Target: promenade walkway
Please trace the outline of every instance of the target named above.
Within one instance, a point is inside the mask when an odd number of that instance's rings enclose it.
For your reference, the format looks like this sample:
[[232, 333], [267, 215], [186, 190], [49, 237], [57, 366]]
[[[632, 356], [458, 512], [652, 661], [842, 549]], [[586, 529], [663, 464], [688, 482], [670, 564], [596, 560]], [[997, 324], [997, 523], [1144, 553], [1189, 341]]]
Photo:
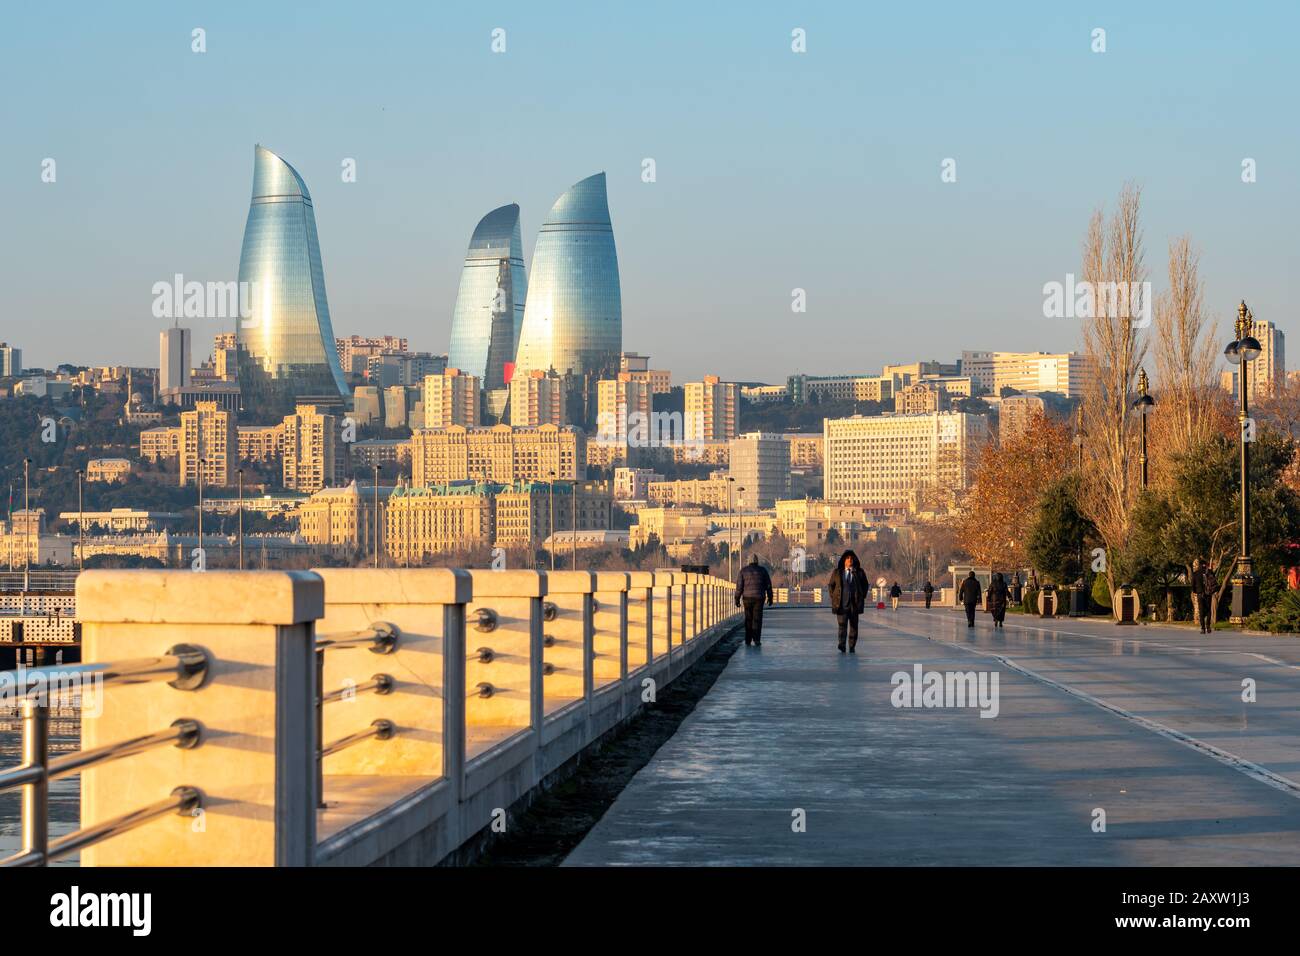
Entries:
[[[833, 617], [827, 609], [793, 608], [768, 611], [762, 648], [739, 647], [717, 683], [566, 861], [566, 865], [1126, 865], [1300, 864], [1300, 639], [1198, 634], [1191, 630], [1009, 615], [1005, 630], [995, 631], [984, 613], [971, 631], [960, 614], [945, 608], [866, 612], [856, 656], [836, 652]], [[997, 674], [996, 717], [982, 718], [979, 707], [895, 707], [893, 674], [923, 672], [983, 672], [987, 691]], [[1243, 702], [1243, 681], [1254, 681], [1255, 702]]]

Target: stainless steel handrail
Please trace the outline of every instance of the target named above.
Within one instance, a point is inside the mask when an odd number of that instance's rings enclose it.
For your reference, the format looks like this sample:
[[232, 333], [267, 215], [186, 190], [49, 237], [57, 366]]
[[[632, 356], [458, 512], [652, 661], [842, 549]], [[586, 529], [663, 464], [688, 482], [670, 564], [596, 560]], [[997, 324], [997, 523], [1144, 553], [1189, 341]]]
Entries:
[[321, 699], [322, 704], [334, 702], [344, 699], [352, 695], [373, 691], [379, 695], [386, 695], [392, 692], [395, 682], [391, 675], [381, 673], [373, 675], [369, 681], [350, 687], [342, 687], [323, 695]]
[[392, 721], [380, 718], [374, 721], [365, 729], [336, 740], [321, 748], [319, 755], [321, 759], [371, 737], [375, 737], [381, 740], [388, 740], [395, 734], [395, 727]]
[[384, 654], [391, 653], [395, 648], [401, 633], [397, 625], [387, 622], [377, 622], [361, 630], [331, 634], [317, 634], [315, 647], [318, 652], [368, 646], [372, 652]]
[[49, 760], [47, 778], [51, 780], [77, 772], [89, 767], [109, 762], [169, 743], [181, 749], [192, 749], [200, 743], [201, 727], [197, 721], [186, 719], [174, 721], [166, 730], [102, 746], [89, 751], [77, 751]]
[[210, 664], [207, 652], [193, 645], [179, 644], [168, 649], [163, 656], [102, 663], [80, 663], [4, 671], [0, 675], [14, 675], [15, 684], [20, 678], [25, 686], [13, 690], [16, 695], [24, 696], [45, 686], [73, 683], [87, 684], [92, 680], [104, 684], [132, 684], [164, 680], [176, 689], [191, 690], [198, 689], [206, 678]]

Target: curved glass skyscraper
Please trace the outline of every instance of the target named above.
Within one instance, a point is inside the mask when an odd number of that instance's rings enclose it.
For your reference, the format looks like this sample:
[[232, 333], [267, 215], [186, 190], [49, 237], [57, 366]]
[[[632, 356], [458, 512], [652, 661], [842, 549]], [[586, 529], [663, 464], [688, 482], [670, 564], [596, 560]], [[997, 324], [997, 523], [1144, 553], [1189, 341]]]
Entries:
[[304, 181], [291, 165], [260, 145], [255, 147], [254, 177], [251, 203], [245, 230], [239, 268], [240, 292], [248, 296], [249, 314], [238, 319], [239, 377], [244, 408], [264, 418], [289, 414], [298, 400], [337, 405], [348, 390], [340, 367], [328, 307], [312, 199]]
[[472, 235], [468, 248], [452, 319], [448, 364], [480, 378], [485, 390], [501, 389], [506, 386], [505, 368], [514, 361], [525, 310], [527, 284], [522, 248], [518, 204], [510, 204], [491, 211], [480, 220]]
[[553, 369], [562, 375], [612, 377], [618, 371], [621, 346], [621, 295], [616, 251], [608, 207], [605, 173], [596, 174], [574, 185], [557, 200], [540, 230], [533, 255], [529, 289], [517, 355], [517, 370]]

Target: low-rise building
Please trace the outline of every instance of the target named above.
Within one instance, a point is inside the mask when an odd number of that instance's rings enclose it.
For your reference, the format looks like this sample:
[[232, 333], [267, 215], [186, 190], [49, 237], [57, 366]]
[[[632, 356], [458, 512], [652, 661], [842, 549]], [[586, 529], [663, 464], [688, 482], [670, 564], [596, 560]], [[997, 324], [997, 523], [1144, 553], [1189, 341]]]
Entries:
[[125, 482], [130, 476], [132, 469], [131, 463], [128, 459], [120, 458], [102, 458], [88, 460], [84, 476], [87, 482], [111, 482], [120, 481]]

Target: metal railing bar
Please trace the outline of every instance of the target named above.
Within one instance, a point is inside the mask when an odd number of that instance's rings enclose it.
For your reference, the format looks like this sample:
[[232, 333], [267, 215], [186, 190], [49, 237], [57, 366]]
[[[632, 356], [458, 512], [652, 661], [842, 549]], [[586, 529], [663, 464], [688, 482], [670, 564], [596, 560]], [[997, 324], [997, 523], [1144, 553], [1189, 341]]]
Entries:
[[39, 766], [20, 765], [0, 773], [0, 793], [22, 786], [32, 784], [44, 778], [45, 770]]
[[396, 625], [387, 622], [377, 622], [369, 627], [355, 631], [326, 634], [316, 634], [316, 651], [337, 650], [366, 646], [376, 653], [389, 653], [395, 648], [401, 631]]
[[341, 700], [351, 695], [373, 691], [381, 696], [392, 692], [394, 685], [394, 680], [391, 675], [383, 674], [375, 674], [369, 681], [350, 687], [343, 687], [327, 693], [321, 698], [321, 702], [325, 704]]
[[199, 744], [201, 728], [197, 721], [182, 719], [175, 722], [166, 729], [158, 732], [108, 744], [88, 751], [84, 750], [63, 755], [50, 760], [48, 768], [48, 779], [54, 779], [78, 772], [85, 768], [106, 763], [165, 744], [172, 743], [183, 749], [191, 749]]
[[90, 827], [85, 827], [51, 842], [46, 856], [48, 861], [52, 861], [136, 828], [141, 825], [174, 810], [183, 816], [202, 806], [202, 793], [195, 787], [181, 786], [174, 789], [167, 799]]
[[206, 675], [209, 661], [205, 652], [190, 645], [175, 645], [162, 656], [101, 663], [79, 663], [31, 668], [0, 672], [0, 676], [12, 676], [16, 685], [20, 676], [25, 686], [11, 692], [21, 696], [28, 695], [42, 684], [60, 691], [67, 684], [85, 684], [91, 677], [96, 682], [104, 684], [131, 684], [165, 680], [178, 689], [198, 689]]
[[319, 755], [321, 759], [371, 737], [383, 740], [391, 739], [396, 729], [391, 721], [384, 719], [377, 719], [367, 728], [339, 739], [322, 748]]

